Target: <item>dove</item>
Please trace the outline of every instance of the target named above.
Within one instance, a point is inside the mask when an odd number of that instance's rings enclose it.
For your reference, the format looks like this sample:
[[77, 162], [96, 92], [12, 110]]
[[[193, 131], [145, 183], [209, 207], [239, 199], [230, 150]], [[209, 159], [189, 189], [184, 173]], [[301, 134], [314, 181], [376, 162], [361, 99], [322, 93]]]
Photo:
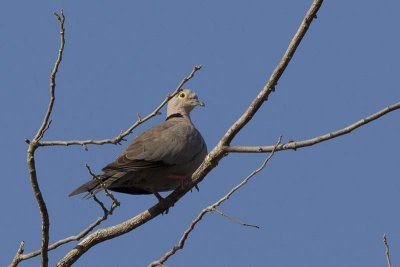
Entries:
[[190, 178], [193, 173], [203, 161], [207, 154], [207, 146], [202, 136], [192, 123], [190, 116], [190, 112], [197, 106], [205, 106], [203, 102], [200, 102], [195, 92], [189, 89], [184, 89], [175, 96], [169, 100], [167, 107], [167, 115], [165, 121], [139, 134], [115, 160], [102, 169], [103, 173], [72, 191], [69, 196], [77, 195], [81, 193], [88, 192], [90, 196], [95, 194], [104, 189], [121, 193], [137, 195], [140, 194], [154, 194], [161, 203], [163, 199], [159, 192], [164, 192], [173, 190], [183, 185], [186, 179]]

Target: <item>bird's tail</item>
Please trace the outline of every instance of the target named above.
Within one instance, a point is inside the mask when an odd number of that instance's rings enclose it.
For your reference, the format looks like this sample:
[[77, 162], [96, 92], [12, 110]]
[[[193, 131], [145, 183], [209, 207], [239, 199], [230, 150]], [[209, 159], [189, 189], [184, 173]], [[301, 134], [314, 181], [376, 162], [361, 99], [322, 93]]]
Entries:
[[80, 186], [74, 190], [69, 194], [70, 197], [76, 195], [86, 192], [88, 193], [87, 197], [89, 197], [96, 194], [98, 192], [102, 190], [103, 188], [102, 186], [103, 180], [101, 176], [99, 176], [88, 182]]

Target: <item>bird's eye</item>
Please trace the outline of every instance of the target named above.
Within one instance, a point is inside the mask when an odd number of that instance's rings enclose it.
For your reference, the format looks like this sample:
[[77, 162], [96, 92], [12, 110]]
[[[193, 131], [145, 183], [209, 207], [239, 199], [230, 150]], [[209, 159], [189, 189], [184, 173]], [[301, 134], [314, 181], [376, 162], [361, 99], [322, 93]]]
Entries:
[[183, 99], [186, 98], [186, 94], [183, 92], [182, 91], [179, 95], [179, 98]]

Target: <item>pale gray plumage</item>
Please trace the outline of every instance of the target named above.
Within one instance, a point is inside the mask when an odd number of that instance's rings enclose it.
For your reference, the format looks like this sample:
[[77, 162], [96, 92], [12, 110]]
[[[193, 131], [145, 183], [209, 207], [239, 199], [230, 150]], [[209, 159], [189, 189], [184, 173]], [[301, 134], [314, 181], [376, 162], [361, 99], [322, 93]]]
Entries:
[[204, 104], [198, 100], [196, 93], [188, 89], [184, 89], [169, 101], [167, 109], [167, 117], [166, 121], [153, 127], [137, 136], [115, 161], [103, 168], [103, 173], [96, 178], [84, 184], [70, 193], [70, 196], [79, 194], [85, 192], [95, 194], [105, 188], [113, 191], [130, 194], [154, 194], [160, 199], [158, 192], [168, 191], [173, 190], [180, 186], [185, 179], [189, 178], [201, 163], [207, 154], [207, 147], [200, 133], [194, 126], [189, 115], [192, 109], [196, 106], [204, 106]]

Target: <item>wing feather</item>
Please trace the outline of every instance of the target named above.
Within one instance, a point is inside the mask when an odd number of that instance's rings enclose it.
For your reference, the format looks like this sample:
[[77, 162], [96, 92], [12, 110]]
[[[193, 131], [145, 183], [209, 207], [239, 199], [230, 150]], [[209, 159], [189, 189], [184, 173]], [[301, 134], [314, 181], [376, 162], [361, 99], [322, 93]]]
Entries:
[[115, 161], [103, 168], [103, 172], [112, 171], [138, 171], [145, 168], [157, 168], [167, 166], [184, 164], [188, 162], [203, 150], [205, 144], [202, 137], [189, 120], [184, 121], [180, 120], [169, 120], [151, 128], [137, 136]]

